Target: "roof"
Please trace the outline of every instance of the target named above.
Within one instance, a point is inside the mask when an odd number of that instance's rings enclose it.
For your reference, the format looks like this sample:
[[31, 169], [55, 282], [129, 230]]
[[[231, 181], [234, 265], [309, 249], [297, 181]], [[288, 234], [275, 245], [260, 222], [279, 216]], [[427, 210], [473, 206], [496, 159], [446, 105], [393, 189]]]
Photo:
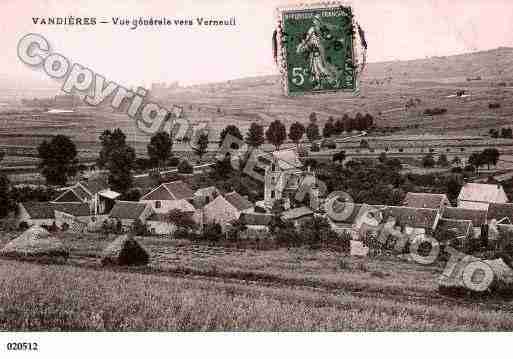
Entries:
[[83, 202], [83, 199], [78, 196], [75, 192], [70, 189], [63, 191], [58, 197], [55, 198], [54, 202], [65, 202], [67, 203], [72, 202], [76, 202], [78, 203]]
[[309, 216], [311, 216], [315, 213], [309, 208], [304, 206], [303, 207], [299, 207], [295, 208], [282, 212], [281, 217], [285, 220], [293, 220], [298, 219]]
[[95, 194], [110, 187], [106, 181], [100, 178], [97, 178], [93, 179], [89, 179], [86, 181], [81, 181], [78, 183], [85, 187], [85, 189], [91, 193], [91, 194]]
[[443, 230], [447, 231], [451, 230], [457, 233], [462, 236], [467, 236], [471, 231], [473, 226], [472, 221], [468, 220], [441, 219], [438, 224], [437, 230]]
[[253, 203], [252, 203], [248, 200], [236, 192], [231, 192], [224, 195], [224, 198], [239, 211], [241, 211], [249, 209], [254, 207]]
[[272, 218], [272, 216], [267, 214], [253, 213], [243, 213], [240, 218], [242, 222], [246, 225], [260, 225], [265, 226], [269, 225], [270, 222]]
[[[504, 218], [508, 218], [510, 224], [513, 224], [513, 203], [491, 203], [488, 209], [487, 216], [487, 220], [495, 219], [499, 221]], [[508, 224], [508, 221], [503, 221], [502, 224]]]
[[125, 201], [117, 201], [112, 209], [110, 213], [110, 218], [129, 219], [138, 219], [146, 208], [147, 205], [145, 203]]
[[89, 216], [90, 214], [90, 209], [88, 204], [86, 203], [64, 203], [58, 202], [60, 203], [51, 203], [51, 207], [55, 210], [69, 214], [78, 217], [82, 217]]
[[49, 202], [24, 202], [19, 204], [28, 212], [31, 219], [54, 219], [54, 210]]
[[479, 227], [484, 224], [486, 224], [487, 218], [487, 211], [483, 210], [471, 209], [456, 207], [446, 207], [443, 211], [442, 217], [446, 219], [468, 220], [472, 221], [474, 227]]
[[188, 199], [193, 198], [194, 194], [191, 188], [187, 184], [182, 181], [173, 181], [175, 182], [164, 183], [160, 185], [145, 195], [140, 199], [145, 200], [173, 200]]
[[458, 197], [459, 200], [463, 201], [482, 202], [489, 203], [496, 202], [500, 195], [503, 190], [501, 184], [494, 184], [472, 183], [466, 183], [462, 188]]
[[85, 191], [83, 187], [77, 184], [69, 190], [71, 191], [77, 195], [81, 200], [89, 200], [91, 197], [91, 195]]
[[444, 205], [444, 203], [449, 203], [447, 196], [445, 194], [423, 193], [418, 193], [408, 192], [403, 202], [404, 205], [408, 207], [421, 208], [426, 208], [437, 209]]
[[383, 217], [385, 220], [389, 217], [394, 217], [399, 225], [406, 225], [410, 227], [417, 228], [434, 229], [437, 219], [438, 211], [434, 209], [426, 208], [400, 207], [396, 206], [388, 206], [382, 209]]

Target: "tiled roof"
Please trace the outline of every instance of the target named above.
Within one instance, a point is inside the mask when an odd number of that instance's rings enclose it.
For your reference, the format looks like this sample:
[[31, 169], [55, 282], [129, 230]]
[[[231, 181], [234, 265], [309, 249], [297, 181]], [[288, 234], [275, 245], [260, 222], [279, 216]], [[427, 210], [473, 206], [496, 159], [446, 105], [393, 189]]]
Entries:
[[443, 209], [442, 217], [447, 219], [468, 220], [472, 221], [474, 227], [479, 227], [484, 224], [486, 224], [487, 215], [487, 211], [483, 210], [470, 209], [457, 207], [447, 207]]
[[293, 220], [309, 216], [311, 216], [315, 213], [309, 208], [304, 206], [302, 207], [295, 208], [282, 212], [281, 217], [285, 220]]
[[419, 193], [408, 192], [404, 200], [403, 204], [408, 207], [421, 208], [426, 208], [437, 209], [441, 207], [444, 203], [448, 203], [447, 195], [443, 194]]
[[110, 217], [114, 218], [125, 219], [138, 219], [146, 208], [146, 204], [138, 202], [121, 201], [117, 201], [112, 209], [110, 213]]
[[243, 223], [247, 225], [261, 225], [265, 226], [269, 224], [272, 218], [272, 216], [267, 214], [251, 213], [243, 213], [240, 218]]
[[495, 219], [498, 221], [504, 218], [509, 218], [509, 223], [507, 220], [502, 222], [504, 224], [513, 224], [513, 203], [503, 203], [505, 204], [497, 203], [491, 203], [488, 209], [487, 216], [487, 220]]
[[84, 216], [89, 216], [90, 214], [90, 209], [88, 204], [86, 203], [57, 203], [53, 202], [55, 203], [51, 203], [51, 207], [55, 210], [79, 217]]
[[79, 203], [83, 200], [79, 197], [78, 197], [76, 193], [69, 189], [68, 189], [55, 198], [54, 202], [75, 202]]
[[187, 184], [182, 181], [173, 181], [175, 182], [164, 183], [159, 186], [148, 193], [142, 197], [142, 200], [173, 200], [188, 199], [193, 198], [194, 194], [191, 188]]
[[224, 195], [224, 198], [231, 204], [239, 211], [241, 211], [249, 209], [254, 207], [254, 205], [249, 201], [236, 192], [232, 192]]
[[80, 199], [85, 200], [89, 200], [91, 199], [91, 195], [84, 190], [80, 185], [76, 185], [70, 190], [73, 191]]
[[492, 202], [496, 202], [500, 194], [502, 188], [501, 185], [493, 184], [471, 183], [466, 183], [462, 188], [460, 193], [458, 199], [463, 201], [484, 202], [490, 203]]
[[165, 186], [168, 190], [177, 200], [182, 199], [189, 199], [193, 197], [194, 196], [194, 192], [192, 190], [187, 184], [182, 181], [173, 181], [175, 182], [164, 183], [163, 186]]
[[387, 218], [392, 217], [396, 219], [398, 225], [405, 225], [410, 227], [417, 228], [434, 229], [436, 223], [438, 211], [434, 209], [424, 208], [401, 207], [393, 206], [386, 206], [382, 211], [384, 220], [387, 220]]
[[54, 210], [49, 202], [24, 202], [19, 205], [23, 206], [28, 213], [31, 219], [50, 219], [54, 218]]

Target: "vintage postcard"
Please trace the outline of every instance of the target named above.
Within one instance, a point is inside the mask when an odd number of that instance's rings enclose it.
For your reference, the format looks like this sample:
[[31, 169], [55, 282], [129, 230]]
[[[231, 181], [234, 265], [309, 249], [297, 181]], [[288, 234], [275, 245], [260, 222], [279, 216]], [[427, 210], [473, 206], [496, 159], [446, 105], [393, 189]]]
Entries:
[[[402, 1], [394, 0], [323, 1], [275, 0], [1, 0], [0, 5], [0, 353], [0, 357], [84, 357], [293, 358], [436, 356], [435, 349], [454, 357], [481, 358], [512, 340], [501, 333], [513, 330], [513, 2], [505, 0]], [[484, 338], [454, 336], [451, 332], [494, 332]]]

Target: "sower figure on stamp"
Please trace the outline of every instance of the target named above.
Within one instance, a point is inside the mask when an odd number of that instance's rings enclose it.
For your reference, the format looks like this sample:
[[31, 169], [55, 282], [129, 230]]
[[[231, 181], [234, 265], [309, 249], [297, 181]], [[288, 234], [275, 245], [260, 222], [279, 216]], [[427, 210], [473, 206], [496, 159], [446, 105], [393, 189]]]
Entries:
[[296, 50], [298, 54], [306, 53], [308, 57], [309, 69], [309, 73], [311, 77], [311, 81], [315, 88], [321, 88], [323, 84], [327, 83], [333, 86], [338, 86], [339, 79], [339, 75], [336, 67], [327, 60], [326, 53], [326, 49], [324, 43], [327, 41], [332, 41], [332, 35], [329, 30], [333, 25], [323, 23], [318, 15], [317, 15], [312, 18], [313, 25], [307, 32]]

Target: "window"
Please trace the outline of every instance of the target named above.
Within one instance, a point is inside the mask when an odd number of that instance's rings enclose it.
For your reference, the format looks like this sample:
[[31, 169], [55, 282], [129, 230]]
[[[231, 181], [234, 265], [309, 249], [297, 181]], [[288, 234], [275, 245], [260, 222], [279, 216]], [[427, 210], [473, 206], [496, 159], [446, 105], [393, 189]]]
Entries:
[[271, 198], [275, 198], [275, 191], [271, 191]]
[[155, 204], [155, 208], [161, 208], [161, 201], [156, 201]]
[[274, 162], [271, 167], [271, 170], [274, 171], [276, 170], [276, 167]]
[[207, 205], [210, 201], [210, 198], [211, 197], [207, 196], [205, 198], [205, 202]]

